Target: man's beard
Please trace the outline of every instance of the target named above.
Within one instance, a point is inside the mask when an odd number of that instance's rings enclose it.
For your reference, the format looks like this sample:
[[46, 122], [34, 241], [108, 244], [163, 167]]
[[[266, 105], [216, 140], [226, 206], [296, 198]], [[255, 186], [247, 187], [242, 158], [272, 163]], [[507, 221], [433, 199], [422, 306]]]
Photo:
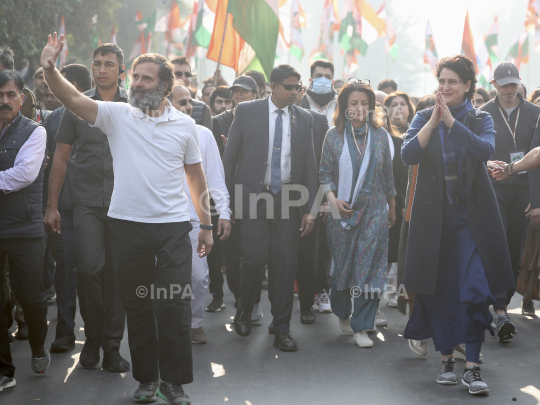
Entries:
[[162, 103], [164, 99], [163, 94], [164, 94], [165, 84], [160, 84], [156, 88], [152, 90], [148, 90], [141, 88], [137, 88], [131, 87], [129, 93], [129, 103], [134, 107], [141, 109], [143, 112], [149, 110], [154, 110], [158, 108]]

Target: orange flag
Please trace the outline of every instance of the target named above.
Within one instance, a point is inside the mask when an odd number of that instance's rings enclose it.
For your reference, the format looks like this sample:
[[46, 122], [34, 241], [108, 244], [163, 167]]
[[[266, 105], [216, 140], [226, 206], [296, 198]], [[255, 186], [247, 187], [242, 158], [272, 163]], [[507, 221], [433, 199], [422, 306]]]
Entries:
[[474, 43], [472, 33], [470, 26], [470, 21], [468, 11], [467, 11], [466, 15], [463, 35], [462, 46], [462, 51], [461, 53], [471, 59], [475, 67], [476, 73], [479, 74], [479, 68], [478, 68], [476, 55], [474, 47]]
[[[241, 53], [245, 46], [245, 42], [233, 27], [233, 15], [227, 15], [228, 0], [220, 0], [217, 5], [215, 20], [212, 35], [207, 54], [207, 58], [215, 61], [219, 60], [220, 51], [223, 37], [225, 33], [225, 38], [223, 44], [220, 63], [233, 69], [238, 72], [240, 68], [240, 63]], [[224, 32], [226, 18], [227, 22], [226, 32]]]

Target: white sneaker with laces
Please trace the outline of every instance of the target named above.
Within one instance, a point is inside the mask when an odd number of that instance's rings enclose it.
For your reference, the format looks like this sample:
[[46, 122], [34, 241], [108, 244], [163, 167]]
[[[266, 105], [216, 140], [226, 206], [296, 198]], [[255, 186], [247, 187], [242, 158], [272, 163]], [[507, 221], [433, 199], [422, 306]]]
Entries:
[[341, 331], [346, 335], [350, 335], [350, 336], [354, 335], [354, 332], [351, 327], [349, 319], [342, 319], [338, 318]]
[[323, 293], [321, 294], [317, 294], [316, 300], [319, 310], [320, 313], [332, 313], [330, 301], [329, 296], [326, 292], [327, 291], [323, 289]]
[[389, 293], [389, 298], [387, 303], [388, 307], [395, 308], [397, 307], [397, 293], [391, 293], [390, 295]]
[[354, 333], [354, 337], [353, 338], [357, 344], [360, 348], [368, 348], [373, 347], [373, 341], [369, 338], [366, 330], [365, 330], [358, 332]]
[[375, 320], [375, 325], [378, 326], [387, 326], [387, 321], [384, 317], [384, 315], [381, 311], [377, 309]]
[[428, 353], [427, 341], [425, 340], [417, 340], [409, 339], [408, 341], [410, 349], [417, 354], [421, 356], [426, 356]]

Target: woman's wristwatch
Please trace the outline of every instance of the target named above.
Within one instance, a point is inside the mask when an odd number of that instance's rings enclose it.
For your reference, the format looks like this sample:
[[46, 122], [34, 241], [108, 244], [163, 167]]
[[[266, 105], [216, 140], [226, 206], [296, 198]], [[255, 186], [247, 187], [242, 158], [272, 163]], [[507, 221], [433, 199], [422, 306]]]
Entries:
[[205, 225], [201, 224], [200, 227], [201, 230], [211, 230], [209, 231], [213, 230], [213, 226], [211, 225]]

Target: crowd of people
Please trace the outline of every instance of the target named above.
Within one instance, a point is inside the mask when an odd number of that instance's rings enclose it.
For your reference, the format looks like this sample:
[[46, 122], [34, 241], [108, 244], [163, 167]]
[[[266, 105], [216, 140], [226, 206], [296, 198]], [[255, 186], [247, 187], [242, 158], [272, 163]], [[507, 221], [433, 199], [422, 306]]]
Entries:
[[[337, 327], [363, 349], [374, 346], [369, 334], [388, 322], [379, 307], [382, 295], [387, 294], [387, 305], [410, 317], [404, 333], [411, 351], [426, 357], [430, 338], [442, 356], [442, 368], [435, 381], [445, 385], [457, 385], [456, 359], [466, 360], [462, 382], [473, 396], [490, 392], [480, 373], [485, 330], [506, 342], [518, 331], [506, 310], [517, 289], [523, 295], [522, 314], [534, 316], [534, 289], [538, 282], [537, 258], [540, 222], [540, 87], [527, 96], [516, 66], [506, 61], [495, 67], [492, 92], [478, 87], [474, 64], [463, 54], [441, 59], [435, 70], [439, 88], [420, 99], [399, 90], [396, 81], [385, 78], [375, 89], [367, 78], [336, 80], [333, 63], [324, 59], [313, 62], [307, 82], [291, 65], [277, 65], [268, 79], [258, 71], [244, 72], [229, 85], [218, 72], [197, 88], [188, 58], [143, 54], [133, 61], [130, 87], [124, 90], [119, 79], [125, 72], [124, 53], [116, 44], [102, 44], [94, 50], [91, 68], [75, 63], [55, 68], [64, 40], [55, 33], [44, 47], [31, 91], [15, 68], [13, 51], [0, 47], [0, 266], [3, 276], [0, 300], [6, 310], [0, 318], [0, 391], [16, 386], [10, 344], [15, 339], [30, 341], [32, 371], [46, 373], [51, 361], [50, 352], [65, 353], [75, 348], [75, 319], [77, 300], [84, 325], [85, 341], [79, 359], [80, 367], [132, 373], [139, 386], [134, 395], [135, 403], [155, 402], [158, 396], [170, 404], [191, 404], [183, 386], [193, 381], [192, 344], [206, 344], [205, 315], [223, 310], [225, 280], [235, 299], [234, 331], [245, 338], [262, 318], [261, 291], [266, 288], [271, 305], [269, 333], [274, 335], [274, 347], [285, 352], [299, 350], [290, 328], [294, 297], [298, 293], [301, 324], [315, 324], [318, 314], [334, 313]], [[53, 345], [45, 348], [48, 303], [56, 302], [58, 317]], [[130, 360], [119, 355], [127, 320]], [[205, 308], [207, 289], [213, 298]], [[8, 330], [17, 322], [15, 334]]]

